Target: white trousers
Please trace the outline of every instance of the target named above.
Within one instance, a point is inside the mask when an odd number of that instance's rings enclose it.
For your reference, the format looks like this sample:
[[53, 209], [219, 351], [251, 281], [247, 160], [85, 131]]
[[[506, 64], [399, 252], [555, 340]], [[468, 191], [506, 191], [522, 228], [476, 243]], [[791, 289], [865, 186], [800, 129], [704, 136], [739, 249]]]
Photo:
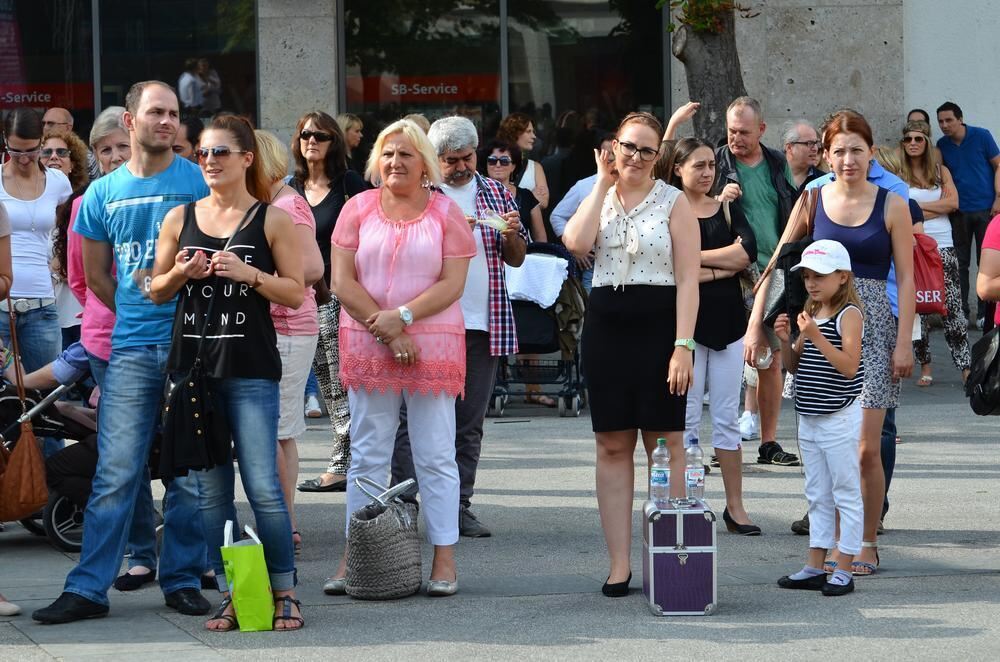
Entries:
[[[860, 400], [855, 400], [851, 405], [836, 413], [825, 415], [798, 415], [799, 446], [805, 470], [805, 493], [808, 503], [811, 548], [831, 549], [836, 545], [843, 554], [856, 555], [860, 553], [863, 530], [863, 505], [861, 493], [859, 448], [862, 414]], [[836, 512], [840, 514], [840, 541], [836, 542]]]
[[455, 446], [456, 425], [454, 396], [387, 392], [383, 393], [349, 389], [348, 396], [351, 419], [350, 428], [351, 462], [347, 475], [347, 524], [351, 514], [372, 501], [355, 484], [355, 478], [366, 477], [381, 485], [388, 485], [391, 459], [393, 453], [401, 406], [406, 403], [409, 434], [416, 477], [421, 495], [421, 511], [424, 517], [428, 540], [434, 545], [452, 545], [458, 541], [459, 479]]
[[712, 448], [724, 450], [738, 450], [742, 447], [738, 421], [743, 371], [743, 339], [729, 344], [725, 349], [716, 351], [697, 343], [693, 359], [693, 380], [687, 396], [685, 431], [685, 442], [698, 437], [703, 408], [703, 400], [707, 378], [710, 401], [709, 408], [712, 421]]

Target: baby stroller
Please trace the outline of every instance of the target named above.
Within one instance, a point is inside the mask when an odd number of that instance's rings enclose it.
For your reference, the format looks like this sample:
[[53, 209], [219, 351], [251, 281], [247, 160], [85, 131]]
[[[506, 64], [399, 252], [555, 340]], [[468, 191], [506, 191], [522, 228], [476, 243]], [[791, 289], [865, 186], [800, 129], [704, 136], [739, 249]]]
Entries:
[[499, 418], [503, 415], [511, 396], [526, 396], [528, 384], [557, 385], [561, 387], [557, 395], [559, 416], [578, 416], [585, 403], [585, 386], [582, 380], [578, 347], [582, 328], [587, 295], [581, 283], [575, 259], [562, 245], [547, 243], [533, 243], [528, 246], [525, 264], [516, 269], [507, 268], [507, 280], [520, 352], [526, 354], [560, 354], [558, 359], [528, 359], [512, 356], [501, 359], [488, 414]]
[[[46, 461], [46, 475], [49, 488], [49, 500], [42, 511], [19, 522], [34, 535], [47, 536], [54, 545], [65, 551], [77, 552], [81, 549], [83, 529], [83, 513], [90, 490], [90, 480], [96, 467], [96, 422], [74, 411], [75, 407], [57, 401], [73, 386], [69, 385], [59, 386], [47, 394], [37, 390], [27, 390], [25, 396], [26, 412], [22, 414], [22, 406], [15, 385], [3, 379], [0, 385], [0, 442], [11, 451], [19, 440], [21, 423], [30, 420], [37, 437], [50, 437], [80, 441], [54, 455]], [[86, 474], [86, 490], [73, 489], [72, 482], [53, 478], [52, 461], [73, 459], [74, 473]]]

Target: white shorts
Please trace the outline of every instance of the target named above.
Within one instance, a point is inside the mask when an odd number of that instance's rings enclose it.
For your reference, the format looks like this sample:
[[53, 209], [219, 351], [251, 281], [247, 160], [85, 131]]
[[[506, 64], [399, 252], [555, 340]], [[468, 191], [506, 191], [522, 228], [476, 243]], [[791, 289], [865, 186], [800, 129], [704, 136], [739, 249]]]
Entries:
[[278, 439], [295, 439], [301, 437], [306, 431], [304, 416], [304, 390], [317, 345], [318, 335], [296, 336], [277, 334], [277, 345], [282, 366], [282, 375], [279, 385], [279, 410]]

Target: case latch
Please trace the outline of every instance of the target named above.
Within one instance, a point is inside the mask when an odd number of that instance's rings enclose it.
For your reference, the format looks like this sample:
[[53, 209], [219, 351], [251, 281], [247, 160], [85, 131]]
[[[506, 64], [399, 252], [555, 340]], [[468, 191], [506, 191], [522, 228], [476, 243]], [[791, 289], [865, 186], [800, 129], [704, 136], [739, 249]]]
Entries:
[[688, 558], [688, 554], [684, 553], [680, 553], [682, 554], [678, 554], [678, 559], [681, 566], [687, 565], [686, 564]]

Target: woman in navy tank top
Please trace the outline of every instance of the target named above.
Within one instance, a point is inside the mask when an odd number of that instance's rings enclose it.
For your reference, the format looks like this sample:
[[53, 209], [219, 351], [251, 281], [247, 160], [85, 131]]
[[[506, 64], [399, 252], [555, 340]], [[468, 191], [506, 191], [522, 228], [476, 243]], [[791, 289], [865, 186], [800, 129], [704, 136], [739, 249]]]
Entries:
[[[862, 342], [862, 355], [866, 368], [861, 400], [860, 460], [864, 514], [863, 549], [852, 565], [854, 575], [872, 575], [878, 566], [877, 533], [885, 492], [885, 479], [881, 463], [881, 431], [886, 409], [897, 407], [900, 380], [911, 375], [914, 363], [911, 339], [915, 308], [912, 228], [907, 202], [895, 194], [868, 181], [868, 173], [874, 151], [871, 127], [859, 113], [845, 110], [836, 113], [828, 119], [823, 131], [824, 154], [834, 179], [821, 186], [813, 227], [813, 240], [830, 239], [838, 241], [848, 249], [864, 311], [865, 321]], [[886, 289], [890, 266], [895, 263], [899, 318], [893, 316]], [[800, 239], [806, 233], [804, 223], [789, 223], [774, 254], [778, 256], [782, 244]], [[763, 296], [750, 318], [758, 323], [763, 317]], [[792, 213], [792, 218], [800, 218], [801, 198]]]

